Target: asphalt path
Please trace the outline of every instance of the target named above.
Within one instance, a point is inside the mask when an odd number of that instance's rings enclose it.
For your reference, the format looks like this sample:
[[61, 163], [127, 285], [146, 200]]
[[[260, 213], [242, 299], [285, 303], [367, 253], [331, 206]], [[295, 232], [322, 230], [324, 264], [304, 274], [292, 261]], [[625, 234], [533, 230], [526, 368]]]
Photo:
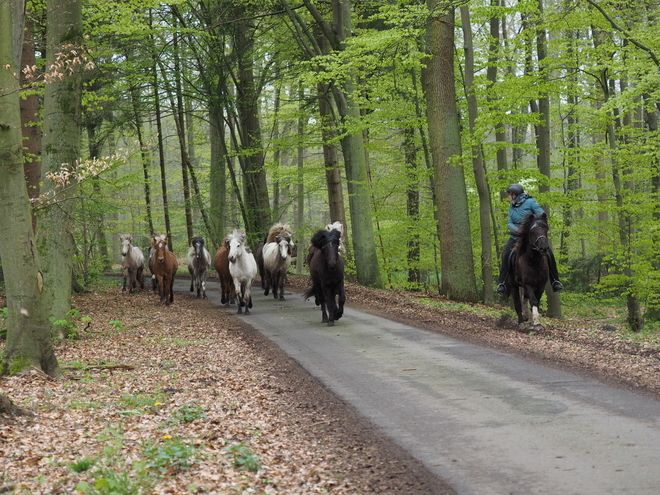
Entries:
[[[238, 316], [271, 340], [332, 391], [351, 405], [462, 495], [511, 494], [593, 495], [611, 494], [660, 495], [660, 402], [568, 373], [533, 364], [502, 353], [348, 308], [332, 328], [322, 323], [320, 309], [297, 293], [285, 292], [286, 301], [276, 301], [256, 287], [253, 291], [253, 314]], [[220, 305], [220, 292], [216, 283], [208, 282], [208, 299]], [[187, 297], [190, 281], [176, 280], [176, 297]], [[236, 314], [236, 305], [226, 310]]]

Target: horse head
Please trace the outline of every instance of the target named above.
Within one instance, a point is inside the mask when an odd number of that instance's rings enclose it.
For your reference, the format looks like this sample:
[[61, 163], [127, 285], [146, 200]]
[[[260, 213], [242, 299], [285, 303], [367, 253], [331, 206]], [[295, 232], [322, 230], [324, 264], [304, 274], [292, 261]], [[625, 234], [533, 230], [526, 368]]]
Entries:
[[288, 235], [278, 235], [276, 238], [281, 259], [286, 260], [291, 254], [293, 246], [293, 243]]
[[320, 249], [324, 256], [329, 270], [334, 271], [337, 269], [337, 265], [339, 253], [339, 249], [341, 233], [339, 230], [334, 229], [330, 231], [324, 230], [319, 230], [312, 238], [312, 245]]
[[204, 241], [202, 237], [193, 237], [191, 241], [191, 246], [194, 248], [195, 252], [195, 257], [198, 259], [202, 259], [204, 255]]
[[119, 236], [121, 241], [122, 247], [121, 252], [123, 257], [127, 256], [127, 255], [130, 251], [132, 247], [132, 236], [129, 234], [123, 234]]
[[547, 216], [544, 212], [543, 214], [533, 215], [528, 215], [522, 225], [521, 230], [523, 234], [523, 238], [526, 238], [530, 248], [535, 251], [544, 256], [548, 254], [549, 248], [549, 242], [547, 236], [549, 228], [547, 222]]
[[164, 263], [166, 254], [168, 250], [168, 239], [165, 237], [157, 241], [153, 247], [155, 248], [155, 258], [159, 263]]
[[244, 239], [244, 235], [241, 231], [234, 230], [233, 233], [227, 236], [227, 240], [229, 248], [229, 262], [232, 263], [236, 262], [237, 258], [242, 254], [243, 248]]

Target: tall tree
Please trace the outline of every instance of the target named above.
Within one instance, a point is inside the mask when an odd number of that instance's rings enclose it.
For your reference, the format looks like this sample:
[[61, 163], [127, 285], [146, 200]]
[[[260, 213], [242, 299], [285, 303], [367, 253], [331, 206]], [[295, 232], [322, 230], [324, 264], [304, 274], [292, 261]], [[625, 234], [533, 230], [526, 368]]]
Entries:
[[[48, 68], [43, 107], [43, 139], [42, 192], [53, 195], [53, 202], [41, 211], [37, 223], [37, 236], [39, 252], [43, 261], [44, 294], [49, 303], [52, 316], [57, 319], [68, 319], [71, 306], [71, 290], [73, 279], [73, 262], [75, 250], [74, 234], [77, 181], [75, 171], [80, 155], [81, 121], [81, 75], [84, 59], [82, 40], [82, 10], [80, 0], [47, 0], [47, 32], [46, 59]], [[52, 174], [61, 174], [62, 182], [55, 181]]]
[[462, 153], [458, 111], [456, 103], [454, 60], [454, 10], [444, 11], [445, 4], [438, 0], [427, 0], [430, 16], [427, 27], [429, 57], [423, 79], [427, 105], [427, 117], [434, 170], [435, 185], [439, 211], [438, 232], [441, 248], [441, 291], [449, 298], [460, 301], [475, 301], [479, 299], [476, 285], [466, 186], [463, 167], [459, 160]]
[[35, 247], [30, 204], [26, 188], [23, 165], [21, 121], [19, 103], [18, 65], [15, 56], [19, 52], [13, 34], [15, 25], [22, 26], [24, 11], [20, 1], [12, 4], [2, 1], [0, 5], [0, 177], [0, 258], [4, 272], [7, 306], [7, 340], [0, 373], [4, 374], [17, 372], [33, 366], [51, 376], [62, 376], [61, 371], [53, 350], [49, 322], [49, 307], [44, 296], [44, 284], [39, 255]]

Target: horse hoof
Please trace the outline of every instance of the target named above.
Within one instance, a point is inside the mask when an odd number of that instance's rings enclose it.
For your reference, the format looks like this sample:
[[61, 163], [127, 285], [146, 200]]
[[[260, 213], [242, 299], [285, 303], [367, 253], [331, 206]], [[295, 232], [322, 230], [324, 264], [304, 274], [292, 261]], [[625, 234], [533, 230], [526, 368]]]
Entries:
[[328, 321], [327, 326], [330, 326], [328, 327], [334, 326], [334, 321], [332, 320], [330, 321]]
[[279, 301], [285, 301], [285, 300], [284, 296], [280, 296], [279, 299]]

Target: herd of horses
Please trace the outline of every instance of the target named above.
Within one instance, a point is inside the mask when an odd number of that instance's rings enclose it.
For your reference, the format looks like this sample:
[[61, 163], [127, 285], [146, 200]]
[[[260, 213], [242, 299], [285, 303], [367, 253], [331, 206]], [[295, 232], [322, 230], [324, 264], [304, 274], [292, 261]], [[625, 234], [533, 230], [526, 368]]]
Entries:
[[[294, 251], [293, 232], [289, 225], [276, 223], [270, 229], [263, 242], [259, 243], [255, 255], [247, 245], [244, 232], [236, 229], [226, 236], [213, 258], [212, 264], [218, 275], [221, 288], [221, 303], [228, 307], [233, 303], [237, 304], [239, 314], [249, 314], [253, 304], [251, 294], [252, 284], [258, 272], [261, 279], [261, 287], [267, 297], [272, 290], [273, 298], [284, 301], [284, 286]], [[309, 267], [312, 286], [304, 295], [305, 300], [313, 297], [316, 305], [322, 307], [322, 321], [331, 326], [342, 316], [345, 299], [343, 247], [341, 241], [343, 226], [337, 221], [314, 233], [306, 260]], [[170, 306], [174, 299], [173, 282], [178, 269], [177, 257], [168, 249], [168, 238], [164, 235], [153, 235], [150, 240], [148, 266], [152, 276], [152, 289], [159, 292], [160, 302]], [[206, 298], [206, 282], [211, 263], [211, 257], [202, 237], [192, 237], [187, 257], [187, 264], [191, 279], [190, 293], [196, 291], [197, 297]], [[123, 290], [131, 293], [139, 288], [144, 289], [143, 274], [145, 260], [141, 248], [132, 245], [132, 235], [124, 234], [120, 236], [122, 244]]]
[[[264, 296], [271, 291], [275, 299], [284, 300], [284, 285], [294, 249], [293, 234], [289, 226], [278, 223], [273, 225], [265, 239], [257, 246], [256, 257], [245, 243], [245, 234], [237, 230], [226, 236], [223, 244], [216, 252], [213, 263], [221, 284], [221, 301], [226, 307], [235, 302], [238, 306], [238, 313], [249, 314], [252, 307], [251, 286], [256, 274], [260, 274]], [[548, 252], [549, 248], [547, 215], [543, 213], [527, 217], [516, 233], [518, 239], [510, 257], [505, 297], [512, 296], [519, 325], [531, 320], [532, 329], [540, 329], [539, 302], [544, 292], [549, 277]], [[342, 316], [345, 299], [344, 284], [344, 266], [342, 238], [343, 226], [338, 221], [318, 231], [313, 235], [306, 261], [309, 268], [312, 286], [304, 295], [305, 300], [313, 297], [317, 306], [321, 306], [322, 320], [330, 326]], [[152, 288], [159, 291], [161, 301], [168, 305], [173, 301], [173, 282], [178, 266], [176, 257], [168, 250], [166, 236], [152, 236], [148, 265], [152, 274]], [[197, 297], [206, 297], [206, 279], [211, 260], [201, 237], [193, 237], [187, 258], [191, 279], [190, 291], [197, 290]], [[134, 291], [140, 286], [143, 290], [142, 274], [145, 259], [140, 248], [133, 246], [131, 235], [121, 235], [124, 275], [123, 290]]]

